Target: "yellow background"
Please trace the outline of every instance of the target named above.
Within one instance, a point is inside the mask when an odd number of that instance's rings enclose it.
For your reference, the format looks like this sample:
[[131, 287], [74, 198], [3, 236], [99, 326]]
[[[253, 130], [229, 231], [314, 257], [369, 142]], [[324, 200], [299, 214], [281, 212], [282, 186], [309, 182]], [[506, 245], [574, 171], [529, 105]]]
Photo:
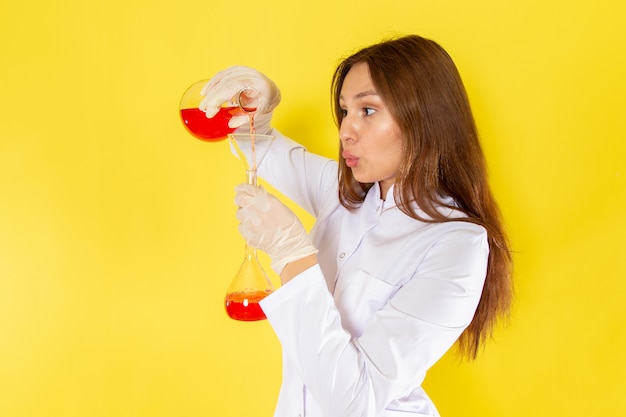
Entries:
[[[486, 150], [494, 190], [501, 204], [515, 251], [517, 296], [513, 315], [476, 363], [463, 363], [450, 353], [428, 374], [426, 386], [444, 417], [609, 416], [626, 415], [626, 335], [626, 179], [626, 32], [626, 2], [602, 0], [591, 2], [553, 1], [354, 1], [320, 0], [308, 3], [283, 0], [225, 2], [186, 0], [37, 1], [27, 0], [0, 3], [0, 417], [69, 416], [271, 416], [280, 382], [279, 344], [267, 323], [239, 323], [227, 319], [222, 306], [223, 295], [243, 256], [243, 243], [236, 231], [232, 188], [244, 178], [242, 168], [223, 143], [208, 144], [189, 137], [176, 114], [181, 93], [192, 83], [233, 64], [255, 66], [275, 80], [283, 92], [283, 102], [275, 114], [274, 125], [318, 153], [335, 157], [337, 137], [329, 106], [330, 76], [340, 57], [392, 34], [417, 33], [439, 41], [455, 59], [467, 86]], [[308, 227], [312, 220], [299, 211]]]

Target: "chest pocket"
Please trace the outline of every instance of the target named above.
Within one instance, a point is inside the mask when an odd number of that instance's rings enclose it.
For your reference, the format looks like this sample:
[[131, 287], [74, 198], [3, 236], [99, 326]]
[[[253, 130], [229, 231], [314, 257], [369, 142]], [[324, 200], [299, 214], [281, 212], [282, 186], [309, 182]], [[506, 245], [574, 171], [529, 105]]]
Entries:
[[373, 316], [375, 312], [383, 308], [389, 300], [398, 290], [401, 286], [395, 286], [375, 277], [364, 271], [355, 271], [343, 277], [339, 277], [337, 281], [334, 293], [335, 304], [340, 312], [343, 326], [354, 337], [360, 336], [366, 324]]

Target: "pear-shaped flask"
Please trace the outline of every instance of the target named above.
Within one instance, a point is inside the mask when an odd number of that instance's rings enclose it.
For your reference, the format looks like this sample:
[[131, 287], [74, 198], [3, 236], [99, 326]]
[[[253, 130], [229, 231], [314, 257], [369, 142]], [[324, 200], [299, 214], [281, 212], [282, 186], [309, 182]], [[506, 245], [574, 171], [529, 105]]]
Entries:
[[254, 321], [267, 319], [261, 308], [259, 302], [273, 291], [273, 286], [260, 264], [255, 249], [246, 244], [243, 262], [237, 274], [228, 287], [225, 299], [225, 305], [226, 311], [229, 317], [235, 320], [246, 321]]

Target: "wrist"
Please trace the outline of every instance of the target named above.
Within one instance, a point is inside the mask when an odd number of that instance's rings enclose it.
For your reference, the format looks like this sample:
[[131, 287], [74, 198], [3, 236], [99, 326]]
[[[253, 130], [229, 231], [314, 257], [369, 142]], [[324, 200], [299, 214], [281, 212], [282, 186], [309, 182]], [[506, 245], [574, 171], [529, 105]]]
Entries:
[[318, 263], [317, 254], [313, 253], [297, 260], [292, 262], [287, 263], [280, 273], [281, 282], [283, 285], [289, 281], [296, 276]]

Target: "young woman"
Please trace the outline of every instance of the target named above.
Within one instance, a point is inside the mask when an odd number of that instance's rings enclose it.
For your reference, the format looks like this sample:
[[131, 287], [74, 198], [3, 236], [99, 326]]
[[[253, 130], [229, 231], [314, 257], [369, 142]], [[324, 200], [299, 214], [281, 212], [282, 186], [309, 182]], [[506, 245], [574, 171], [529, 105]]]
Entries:
[[[245, 87], [255, 87], [261, 94], [257, 126], [276, 137], [258, 171], [262, 177], [317, 218], [310, 236], [292, 211], [263, 189], [240, 184], [235, 191], [241, 233], [248, 243], [268, 253], [283, 285], [260, 303], [283, 348], [283, 380], [275, 417], [439, 416], [437, 410], [421, 386], [427, 370], [457, 341], [461, 352], [474, 359], [497, 319], [507, 313], [512, 296], [511, 259], [499, 212], [488, 185], [484, 159], [465, 90], [451, 57], [436, 43], [418, 36], [408, 36], [372, 45], [343, 60], [333, 78], [333, 100], [340, 141], [339, 162], [314, 155], [270, 126], [272, 111], [281, 98], [273, 82], [251, 68], [233, 67], [218, 73], [205, 87], [206, 100], [200, 105], [210, 118], [221, 104]], [[233, 120], [240, 125], [245, 119]]]

